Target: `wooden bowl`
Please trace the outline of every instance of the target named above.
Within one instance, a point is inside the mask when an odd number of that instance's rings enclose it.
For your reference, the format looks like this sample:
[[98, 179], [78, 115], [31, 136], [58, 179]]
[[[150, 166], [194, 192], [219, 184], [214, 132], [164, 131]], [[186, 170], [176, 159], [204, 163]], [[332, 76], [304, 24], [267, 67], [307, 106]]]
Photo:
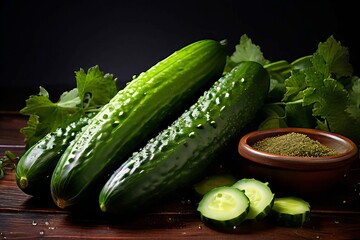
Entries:
[[[301, 194], [312, 194], [327, 190], [341, 182], [355, 160], [359, 159], [359, 153], [356, 144], [346, 137], [333, 133], [319, 130], [303, 128], [278, 128], [274, 129], [253, 131], [243, 136], [240, 141], [238, 147], [238, 153], [242, 156], [243, 166], [248, 174], [263, 181], [267, 181], [271, 185], [277, 186], [284, 190]], [[252, 147], [254, 143], [268, 137], [272, 137], [292, 132], [306, 134], [307, 136], [336, 151], [338, 154], [333, 156], [319, 157], [308, 157], [286, 156], [260, 151]]]

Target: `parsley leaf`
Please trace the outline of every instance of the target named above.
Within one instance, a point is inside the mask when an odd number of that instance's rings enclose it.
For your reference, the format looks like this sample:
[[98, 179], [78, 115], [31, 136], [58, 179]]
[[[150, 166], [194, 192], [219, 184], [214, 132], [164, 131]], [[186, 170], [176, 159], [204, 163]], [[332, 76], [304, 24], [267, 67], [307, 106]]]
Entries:
[[228, 56], [227, 61], [224, 72], [227, 72], [231, 70], [237, 64], [243, 61], [254, 61], [259, 63], [263, 65], [270, 63], [270, 61], [264, 58], [263, 54], [259, 46], [253, 43], [251, 39], [245, 34], [243, 34], [240, 39], [240, 43], [235, 46], [235, 50], [233, 54], [229, 57]]
[[[82, 69], [76, 72], [75, 71], [76, 77], [77, 88], [67, 91], [62, 94], [57, 102], [54, 102], [50, 100], [48, 91], [41, 86], [38, 95], [31, 95], [26, 101], [26, 106], [20, 110], [21, 114], [29, 116], [27, 126], [23, 127], [20, 131], [24, 136], [27, 147], [30, 147], [43, 137], [48, 133], [54, 131], [60, 127], [65, 127], [71, 123], [78, 120], [89, 112], [98, 111], [100, 107], [104, 105], [117, 93], [116, 80], [111, 74], [104, 74], [97, 66], [88, 69], [87, 73]], [[91, 96], [89, 104], [83, 105], [88, 92]]]
[[4, 156], [0, 156], [0, 179], [2, 179], [4, 177], [6, 170], [12, 170], [16, 167], [16, 163], [17, 165], [19, 159], [13, 152], [9, 151], [5, 151], [5, 152]]
[[350, 114], [350, 116], [354, 118], [354, 119], [358, 119], [360, 122], [360, 78], [355, 76], [353, 77], [352, 78], [352, 87], [349, 91], [349, 94], [350, 102], [348, 106], [345, 111]]
[[259, 46], [253, 43], [251, 39], [245, 34], [241, 36], [239, 44], [235, 46], [235, 51], [230, 58], [232, 61], [238, 63], [242, 61], [254, 61], [264, 65], [270, 62], [269, 61], [265, 59], [261, 50]]
[[[355, 79], [350, 83], [350, 87], [343, 87], [342, 78], [351, 77], [353, 72], [353, 68], [349, 62], [349, 53], [346, 47], [341, 46], [341, 43], [336, 41], [332, 35], [323, 43], [319, 43], [317, 51], [313, 55], [311, 59], [312, 65], [307, 68], [297, 71], [293, 70], [291, 76], [285, 81], [286, 85], [286, 91], [284, 99], [289, 105], [293, 100], [302, 99], [302, 107], [311, 107], [312, 115], [317, 123], [316, 128], [337, 133], [350, 138], [355, 142], [360, 143], [360, 113], [359, 106], [360, 101], [359, 92], [360, 84]], [[299, 117], [299, 121], [303, 120]]]
[[[259, 128], [271, 128], [280, 125], [274, 119], [282, 119], [290, 127], [302, 127], [315, 128], [333, 132], [340, 134], [349, 138], [357, 144], [360, 144], [360, 78], [356, 76], [352, 76], [353, 72], [353, 68], [349, 61], [349, 50], [345, 47], [331, 35], [325, 42], [320, 42], [316, 51], [314, 54], [299, 58], [290, 64], [290, 67], [286, 65], [286, 61], [279, 61], [265, 65], [265, 68], [269, 71], [271, 78], [277, 80], [278, 84], [283, 81], [285, 84], [285, 90], [278, 106], [284, 106], [285, 114], [280, 113], [280, 111], [275, 112], [270, 109], [272, 103], [265, 105], [263, 111], [267, 114]], [[239, 59], [237, 55], [232, 58]]]
[[76, 72], [76, 80], [80, 98], [84, 99], [87, 93], [91, 93], [91, 100], [87, 106], [87, 108], [95, 108], [100, 107], [109, 102], [112, 97], [117, 93], [116, 82], [116, 78], [111, 74], [105, 74], [100, 70], [98, 66], [93, 66], [95, 67], [90, 68], [87, 73], [82, 69]]
[[[324, 130], [329, 131], [336, 132], [348, 136], [352, 135], [353, 129], [350, 129], [349, 126], [353, 125], [354, 121], [345, 110], [349, 100], [348, 93], [344, 88], [341, 83], [333, 79], [329, 78], [324, 80], [324, 86], [316, 88], [311, 87], [307, 88], [304, 92], [304, 103], [303, 101], [304, 106], [313, 104], [312, 112], [314, 117], [318, 117], [318, 124], [321, 124], [317, 127]], [[345, 123], [348, 123], [352, 125], [346, 125]]]
[[260, 112], [260, 116], [264, 119], [260, 124], [258, 127], [259, 130], [265, 129], [278, 128], [283, 128], [287, 127], [285, 112], [283, 108], [283, 107], [278, 104], [274, 103], [270, 103], [265, 106], [267, 107], [263, 107]]
[[305, 75], [303, 71], [296, 70], [292, 70], [292, 74], [289, 78], [285, 80], [285, 86], [286, 91], [284, 95], [283, 100], [288, 101], [292, 101], [300, 99], [302, 99], [303, 95], [302, 91], [306, 88]]
[[353, 72], [352, 66], [349, 62], [349, 51], [347, 47], [342, 46], [340, 42], [336, 41], [334, 37], [330, 36], [325, 43], [319, 43], [317, 51], [314, 53], [312, 62], [316, 70], [320, 71], [324, 76], [328, 76], [330, 74], [334, 74], [335, 78], [338, 79], [345, 76], [352, 76]]

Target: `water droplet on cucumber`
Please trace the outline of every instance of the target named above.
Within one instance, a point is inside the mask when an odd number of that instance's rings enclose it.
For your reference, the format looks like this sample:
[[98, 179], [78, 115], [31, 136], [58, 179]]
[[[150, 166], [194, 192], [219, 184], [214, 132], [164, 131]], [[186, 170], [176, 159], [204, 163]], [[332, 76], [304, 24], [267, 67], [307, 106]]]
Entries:
[[188, 136], [191, 138], [194, 138], [195, 136], [195, 132], [190, 132]]

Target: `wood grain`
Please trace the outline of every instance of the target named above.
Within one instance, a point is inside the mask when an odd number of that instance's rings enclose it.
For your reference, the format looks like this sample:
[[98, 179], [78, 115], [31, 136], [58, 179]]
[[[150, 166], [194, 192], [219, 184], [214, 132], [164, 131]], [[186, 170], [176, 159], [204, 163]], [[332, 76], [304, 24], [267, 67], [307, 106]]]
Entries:
[[[360, 182], [360, 168], [356, 164], [344, 181], [330, 191], [305, 198], [310, 202], [312, 208], [311, 220], [300, 228], [288, 228], [276, 226], [266, 221], [258, 223], [245, 223], [238, 228], [223, 232], [212, 229], [202, 223], [196, 209], [198, 198], [189, 191], [179, 192], [165, 199], [159, 200], [159, 204], [149, 208], [141, 214], [131, 217], [109, 217], [102, 214], [93, 206], [84, 206], [80, 211], [68, 211], [57, 208], [49, 196], [37, 199], [23, 193], [16, 184], [13, 170], [7, 171], [5, 177], [0, 180], [0, 239], [43, 239], [47, 238], [60, 239], [232, 239], [237, 238], [246, 240], [251, 239], [355, 239], [360, 236], [360, 198], [356, 198], [352, 187], [356, 182]], [[25, 149], [22, 135], [18, 132], [26, 123], [26, 118], [16, 114], [10, 114], [0, 113], [0, 155], [6, 150], [11, 150], [19, 156], [23, 153]], [[280, 196], [287, 193], [279, 193]]]

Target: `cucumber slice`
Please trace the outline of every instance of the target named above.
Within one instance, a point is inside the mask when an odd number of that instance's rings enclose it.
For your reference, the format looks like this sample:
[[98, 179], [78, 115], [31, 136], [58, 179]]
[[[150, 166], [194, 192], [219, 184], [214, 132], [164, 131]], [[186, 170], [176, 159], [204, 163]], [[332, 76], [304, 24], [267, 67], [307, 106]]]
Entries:
[[292, 196], [288, 196], [290, 197], [275, 198], [273, 206], [269, 215], [270, 220], [278, 225], [288, 227], [300, 227], [306, 222], [310, 220], [310, 204], [304, 200], [300, 198]]
[[218, 187], [211, 190], [205, 194], [199, 204], [197, 209], [200, 213], [201, 219], [204, 223], [209, 225], [213, 227], [228, 228], [232, 228], [240, 225], [245, 219], [249, 210], [249, 200], [242, 190], [228, 186], [224, 186], [222, 187]]
[[214, 188], [219, 187], [226, 186], [230, 186], [234, 184], [237, 180], [233, 175], [225, 173], [218, 173], [220, 174], [215, 174], [207, 177], [202, 180], [194, 185], [194, 188], [197, 193], [202, 196]]
[[238, 181], [232, 185], [234, 187], [244, 191], [246, 195], [250, 201], [250, 206], [248, 215], [246, 216], [246, 220], [255, 221], [259, 221], [266, 217], [270, 212], [274, 202], [274, 194], [268, 186], [268, 184], [252, 178], [248, 179], [249, 178], [245, 178]]

